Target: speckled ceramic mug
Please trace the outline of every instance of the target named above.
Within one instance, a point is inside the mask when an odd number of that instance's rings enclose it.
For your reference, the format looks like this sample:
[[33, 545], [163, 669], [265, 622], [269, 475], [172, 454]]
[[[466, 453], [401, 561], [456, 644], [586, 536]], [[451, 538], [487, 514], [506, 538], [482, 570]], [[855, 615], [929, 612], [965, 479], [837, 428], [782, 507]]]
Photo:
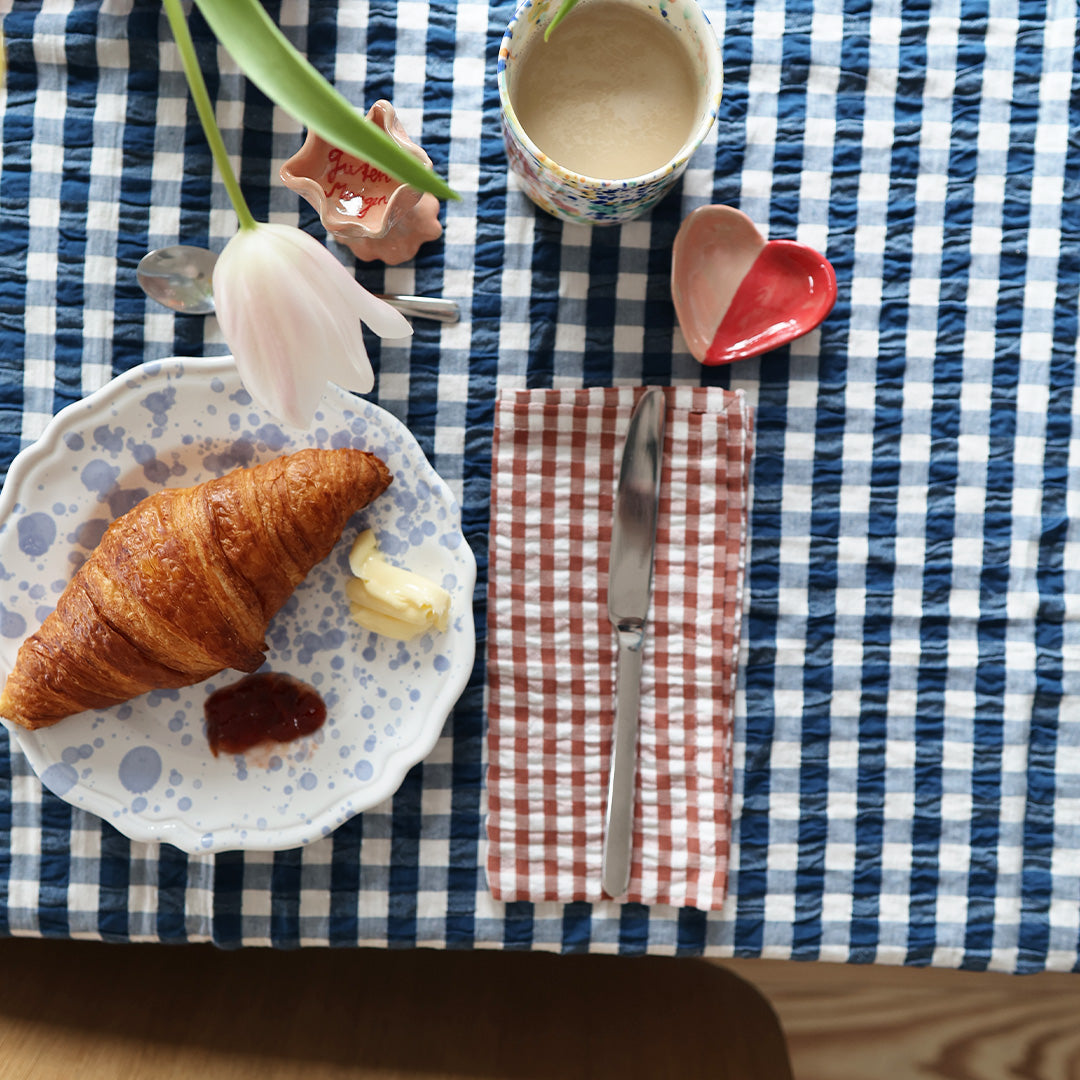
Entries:
[[540, 39], [561, 5], [561, 0], [521, 0], [503, 36], [498, 60], [497, 75], [504, 140], [511, 170], [516, 174], [526, 195], [544, 210], [565, 221], [589, 224], [617, 224], [634, 218], [651, 209], [674, 185], [715, 122], [721, 97], [723, 77], [722, 56], [714, 30], [697, 0], [605, 0], [601, 2], [630, 5], [656, 20], [655, 34], [675, 34], [681, 39], [697, 91], [694, 121], [683, 143], [666, 162], [646, 173], [614, 179], [597, 178], [569, 169], [542, 151], [523, 126], [514, 103], [521, 58], [533, 47], [555, 48], [559, 36], [577, 11], [595, 0], [582, 0], [545, 43]]

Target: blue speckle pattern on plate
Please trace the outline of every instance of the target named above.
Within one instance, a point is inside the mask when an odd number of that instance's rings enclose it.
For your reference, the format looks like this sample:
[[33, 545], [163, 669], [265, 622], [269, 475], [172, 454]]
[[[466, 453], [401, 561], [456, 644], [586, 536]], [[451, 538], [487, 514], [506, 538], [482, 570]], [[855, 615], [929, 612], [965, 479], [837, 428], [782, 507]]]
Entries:
[[[305, 447], [355, 447], [377, 453], [395, 475], [390, 489], [353, 519], [330, 557], [313, 570], [269, 626], [266, 669], [292, 674], [316, 688], [327, 704], [328, 720], [319, 733], [295, 743], [254, 749], [246, 755], [213, 757], [205, 738], [203, 707], [208, 694], [242, 676], [230, 670], [190, 688], [153, 692], [109, 710], [85, 712], [32, 732], [3, 721], [45, 786], [74, 805], [96, 813], [133, 840], [168, 842], [192, 854], [234, 849], [275, 850], [296, 847], [320, 838], [354, 815], [391, 797], [411, 767], [429, 753], [470, 676], [476, 651], [472, 607], [477, 565], [461, 531], [459, 507], [409, 431], [384, 409], [331, 386], [308, 433], [282, 428], [244, 392], [231, 358], [166, 360], [142, 365], [56, 415], [41, 439], [15, 458], [0, 496], [0, 661], [5, 679], [26, 636], [36, 630], [110, 521], [156, 489], [192, 484]], [[347, 554], [358, 531], [373, 527], [387, 558], [436, 580], [453, 595], [449, 631], [402, 643], [365, 632], [350, 619], [344, 587], [349, 577]]]

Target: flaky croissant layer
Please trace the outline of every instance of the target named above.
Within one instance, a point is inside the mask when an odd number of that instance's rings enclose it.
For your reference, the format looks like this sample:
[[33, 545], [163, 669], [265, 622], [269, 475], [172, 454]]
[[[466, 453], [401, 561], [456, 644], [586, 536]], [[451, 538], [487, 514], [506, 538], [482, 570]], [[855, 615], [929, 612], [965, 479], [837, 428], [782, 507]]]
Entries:
[[305, 450], [190, 487], [164, 490], [145, 499], [109, 526], [96, 549], [73, 577], [39, 630], [24, 642], [0, 698], [0, 716], [29, 729], [46, 726], [86, 709], [110, 707], [150, 690], [191, 685], [229, 667], [251, 673], [263, 663], [267, 625], [305, 576], [332, 551], [350, 517], [386, 489], [392, 477], [380, 458], [357, 449]]

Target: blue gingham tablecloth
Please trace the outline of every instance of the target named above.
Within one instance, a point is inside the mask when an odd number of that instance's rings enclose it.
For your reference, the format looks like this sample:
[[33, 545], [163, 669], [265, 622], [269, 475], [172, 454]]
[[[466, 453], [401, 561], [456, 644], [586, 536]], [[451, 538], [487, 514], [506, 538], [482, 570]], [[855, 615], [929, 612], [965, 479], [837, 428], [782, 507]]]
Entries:
[[[276, 945], [431, 945], [786, 957], [1021, 970], [1076, 968], [1080, 935], [1080, 598], [1075, 378], [1080, 294], [1080, 108], [1075, 2], [1049, 0], [705, 0], [724, 49], [727, 82], [719, 122], [676, 191], [643, 220], [609, 230], [567, 226], [535, 210], [508, 176], [499, 128], [494, 62], [511, 3], [456, 0], [283, 1], [267, 7], [293, 41], [359, 106], [386, 96], [463, 200], [444, 206], [445, 237], [400, 268], [360, 264], [357, 277], [372, 288], [460, 297], [465, 318], [453, 328], [418, 322], [409, 348], [374, 347], [377, 401], [407, 423], [464, 506], [464, 531], [478, 558], [478, 665], [433, 754], [411, 772], [395, 798], [300, 852], [191, 858], [170, 847], [136, 844], [42, 790], [18, 751], [0, 742], [0, 934]], [[722, 913], [601, 904], [497, 905], [484, 881], [484, 602], [493, 403], [498, 387], [712, 382], [745, 389], [758, 414], [737, 738], [731, 893]], [[226, 352], [214, 319], [176, 317], [144, 300], [133, 271], [146, 250], [176, 241], [222, 248], [236, 226], [191, 107], [161, 7], [150, 0], [3, 2], [7, 71], [0, 179], [0, 456], [5, 467], [61, 407], [145, 359]], [[838, 272], [839, 302], [820, 330], [770, 355], [714, 370], [697, 366], [676, 327], [668, 283], [672, 239], [685, 213], [708, 201], [740, 206], [769, 237], [801, 240], [825, 253]], [[301, 129], [244, 80], [196, 16], [192, 26], [229, 147], [256, 217], [296, 223], [324, 238], [314, 213], [276, 180], [279, 166], [301, 143]]]

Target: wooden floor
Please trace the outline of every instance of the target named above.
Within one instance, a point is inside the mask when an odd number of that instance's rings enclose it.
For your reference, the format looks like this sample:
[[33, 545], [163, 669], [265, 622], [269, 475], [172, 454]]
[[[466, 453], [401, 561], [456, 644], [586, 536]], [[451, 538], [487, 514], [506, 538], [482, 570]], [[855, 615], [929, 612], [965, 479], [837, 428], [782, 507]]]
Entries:
[[952, 971], [752, 960], [724, 963], [727, 968], [749, 980], [766, 995], [781, 1019], [796, 1080], [1080, 1080], [1080, 975], [1049, 973], [1027, 976]]
[[791, 1076], [775, 1014], [743, 981], [723, 968], [700, 961], [530, 954], [303, 950], [286, 954], [254, 949], [226, 954], [204, 946], [173, 947], [11, 940], [0, 942], [0, 1076], [4, 1080], [125, 1080], [129, 1077], [157, 1080], [329, 1080], [355, 1078], [446, 1080], [540, 1078], [555, 1080], [786, 1080]]
[[1032, 977], [750, 960], [720, 962], [473, 952], [330, 950], [222, 952], [206, 946], [167, 947], [3, 939], [0, 943], [0, 1080], [117, 1080], [150, 1077], [154, 1080], [338, 1080], [344, 1078], [451, 1080], [585, 1080], [789, 1080], [1080, 1080], [1080, 976], [1042, 975]]

